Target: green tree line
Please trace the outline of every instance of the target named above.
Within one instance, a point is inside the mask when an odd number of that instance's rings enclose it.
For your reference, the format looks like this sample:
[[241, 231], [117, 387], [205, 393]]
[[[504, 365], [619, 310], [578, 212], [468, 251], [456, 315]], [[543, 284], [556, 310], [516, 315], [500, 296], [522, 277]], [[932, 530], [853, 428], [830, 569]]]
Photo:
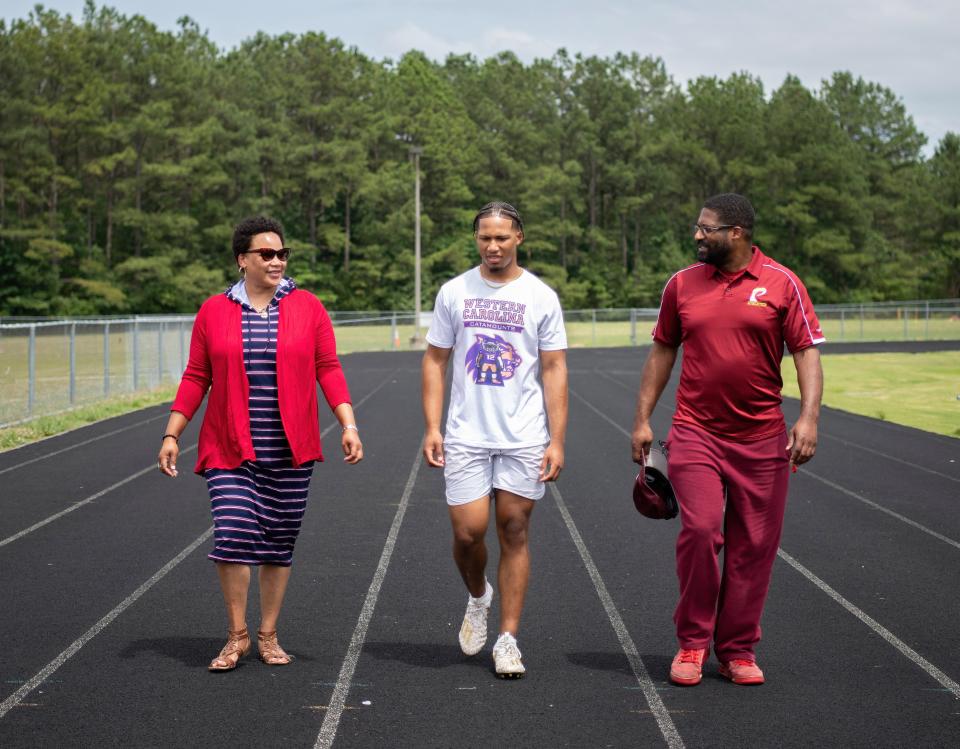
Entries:
[[258, 33], [232, 50], [220, 50], [189, 17], [170, 33], [146, 20], [89, 2], [80, 20], [38, 6], [30, 16], [0, 26], [0, 315], [188, 312], [236, 276], [229, 244], [232, 226], [245, 215], [268, 213], [283, 221], [293, 253], [289, 272], [334, 309], [410, 309], [413, 305], [414, 172], [409, 145], [421, 146], [424, 303], [428, 308], [440, 283], [476, 263], [470, 220], [481, 203], [498, 198], [518, 205], [527, 226], [520, 260], [557, 289], [566, 307], [656, 306], [665, 278], [694, 258], [690, 227], [705, 196], [734, 190], [750, 196], [758, 212], [757, 242], [769, 254], [799, 271], [817, 302], [960, 297], [960, 136], [949, 132], [926, 158], [925, 139], [894, 92], [842, 71], [811, 91], [792, 75], [770, 93], [749, 72], [677, 84], [660, 59], [619, 53], [606, 58], [558, 53], [526, 65], [509, 52], [487, 59], [452, 55], [440, 64], [413, 50], [398, 60], [376, 60], [319, 32], [274, 36]]

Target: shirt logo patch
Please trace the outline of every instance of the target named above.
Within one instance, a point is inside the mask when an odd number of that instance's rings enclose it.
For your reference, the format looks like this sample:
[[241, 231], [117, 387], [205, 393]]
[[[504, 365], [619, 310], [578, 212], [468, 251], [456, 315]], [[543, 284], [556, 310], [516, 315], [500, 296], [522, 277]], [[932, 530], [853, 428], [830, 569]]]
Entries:
[[748, 304], [752, 306], [759, 306], [763, 307], [767, 306], [767, 302], [759, 301], [759, 298], [767, 293], [767, 289], [764, 287], [756, 287], [751, 292]]
[[467, 352], [465, 363], [468, 372], [476, 384], [503, 387], [505, 382], [513, 377], [517, 368], [523, 362], [514, 346], [498, 335], [492, 337], [481, 334], [475, 334], [476, 341]]

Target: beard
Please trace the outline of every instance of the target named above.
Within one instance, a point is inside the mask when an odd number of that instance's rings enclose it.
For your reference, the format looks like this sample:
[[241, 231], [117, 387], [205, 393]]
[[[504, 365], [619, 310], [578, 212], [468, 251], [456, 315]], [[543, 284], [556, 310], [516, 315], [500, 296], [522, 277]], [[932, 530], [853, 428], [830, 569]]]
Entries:
[[724, 240], [715, 240], [705, 239], [697, 243], [697, 254], [698, 260], [718, 267], [724, 265], [729, 257], [731, 249], [729, 243]]
[[499, 262], [495, 264], [490, 264], [484, 257], [483, 263], [489, 273], [493, 275], [506, 275], [513, 272], [513, 267], [515, 262], [515, 258], [502, 255]]

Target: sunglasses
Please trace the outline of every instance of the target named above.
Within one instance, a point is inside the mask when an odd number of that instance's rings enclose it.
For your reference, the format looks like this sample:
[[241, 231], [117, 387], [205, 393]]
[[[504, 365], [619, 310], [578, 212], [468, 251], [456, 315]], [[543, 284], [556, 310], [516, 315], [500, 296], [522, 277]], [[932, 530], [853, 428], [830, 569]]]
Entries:
[[251, 249], [243, 251], [241, 254], [247, 254], [254, 253], [259, 254], [264, 261], [270, 261], [276, 258], [284, 262], [288, 260], [291, 250], [288, 248], [283, 248], [278, 250], [270, 248], [262, 248], [260, 249]]

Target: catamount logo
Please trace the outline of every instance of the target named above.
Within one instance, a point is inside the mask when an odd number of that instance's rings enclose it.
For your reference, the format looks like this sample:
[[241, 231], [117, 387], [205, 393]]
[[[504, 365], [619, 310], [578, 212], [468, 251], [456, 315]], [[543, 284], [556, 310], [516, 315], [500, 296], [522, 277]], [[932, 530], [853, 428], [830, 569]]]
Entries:
[[751, 292], [748, 304], [752, 306], [767, 306], [767, 303], [759, 300], [759, 298], [767, 293], [767, 289], [764, 287], [756, 287]]

